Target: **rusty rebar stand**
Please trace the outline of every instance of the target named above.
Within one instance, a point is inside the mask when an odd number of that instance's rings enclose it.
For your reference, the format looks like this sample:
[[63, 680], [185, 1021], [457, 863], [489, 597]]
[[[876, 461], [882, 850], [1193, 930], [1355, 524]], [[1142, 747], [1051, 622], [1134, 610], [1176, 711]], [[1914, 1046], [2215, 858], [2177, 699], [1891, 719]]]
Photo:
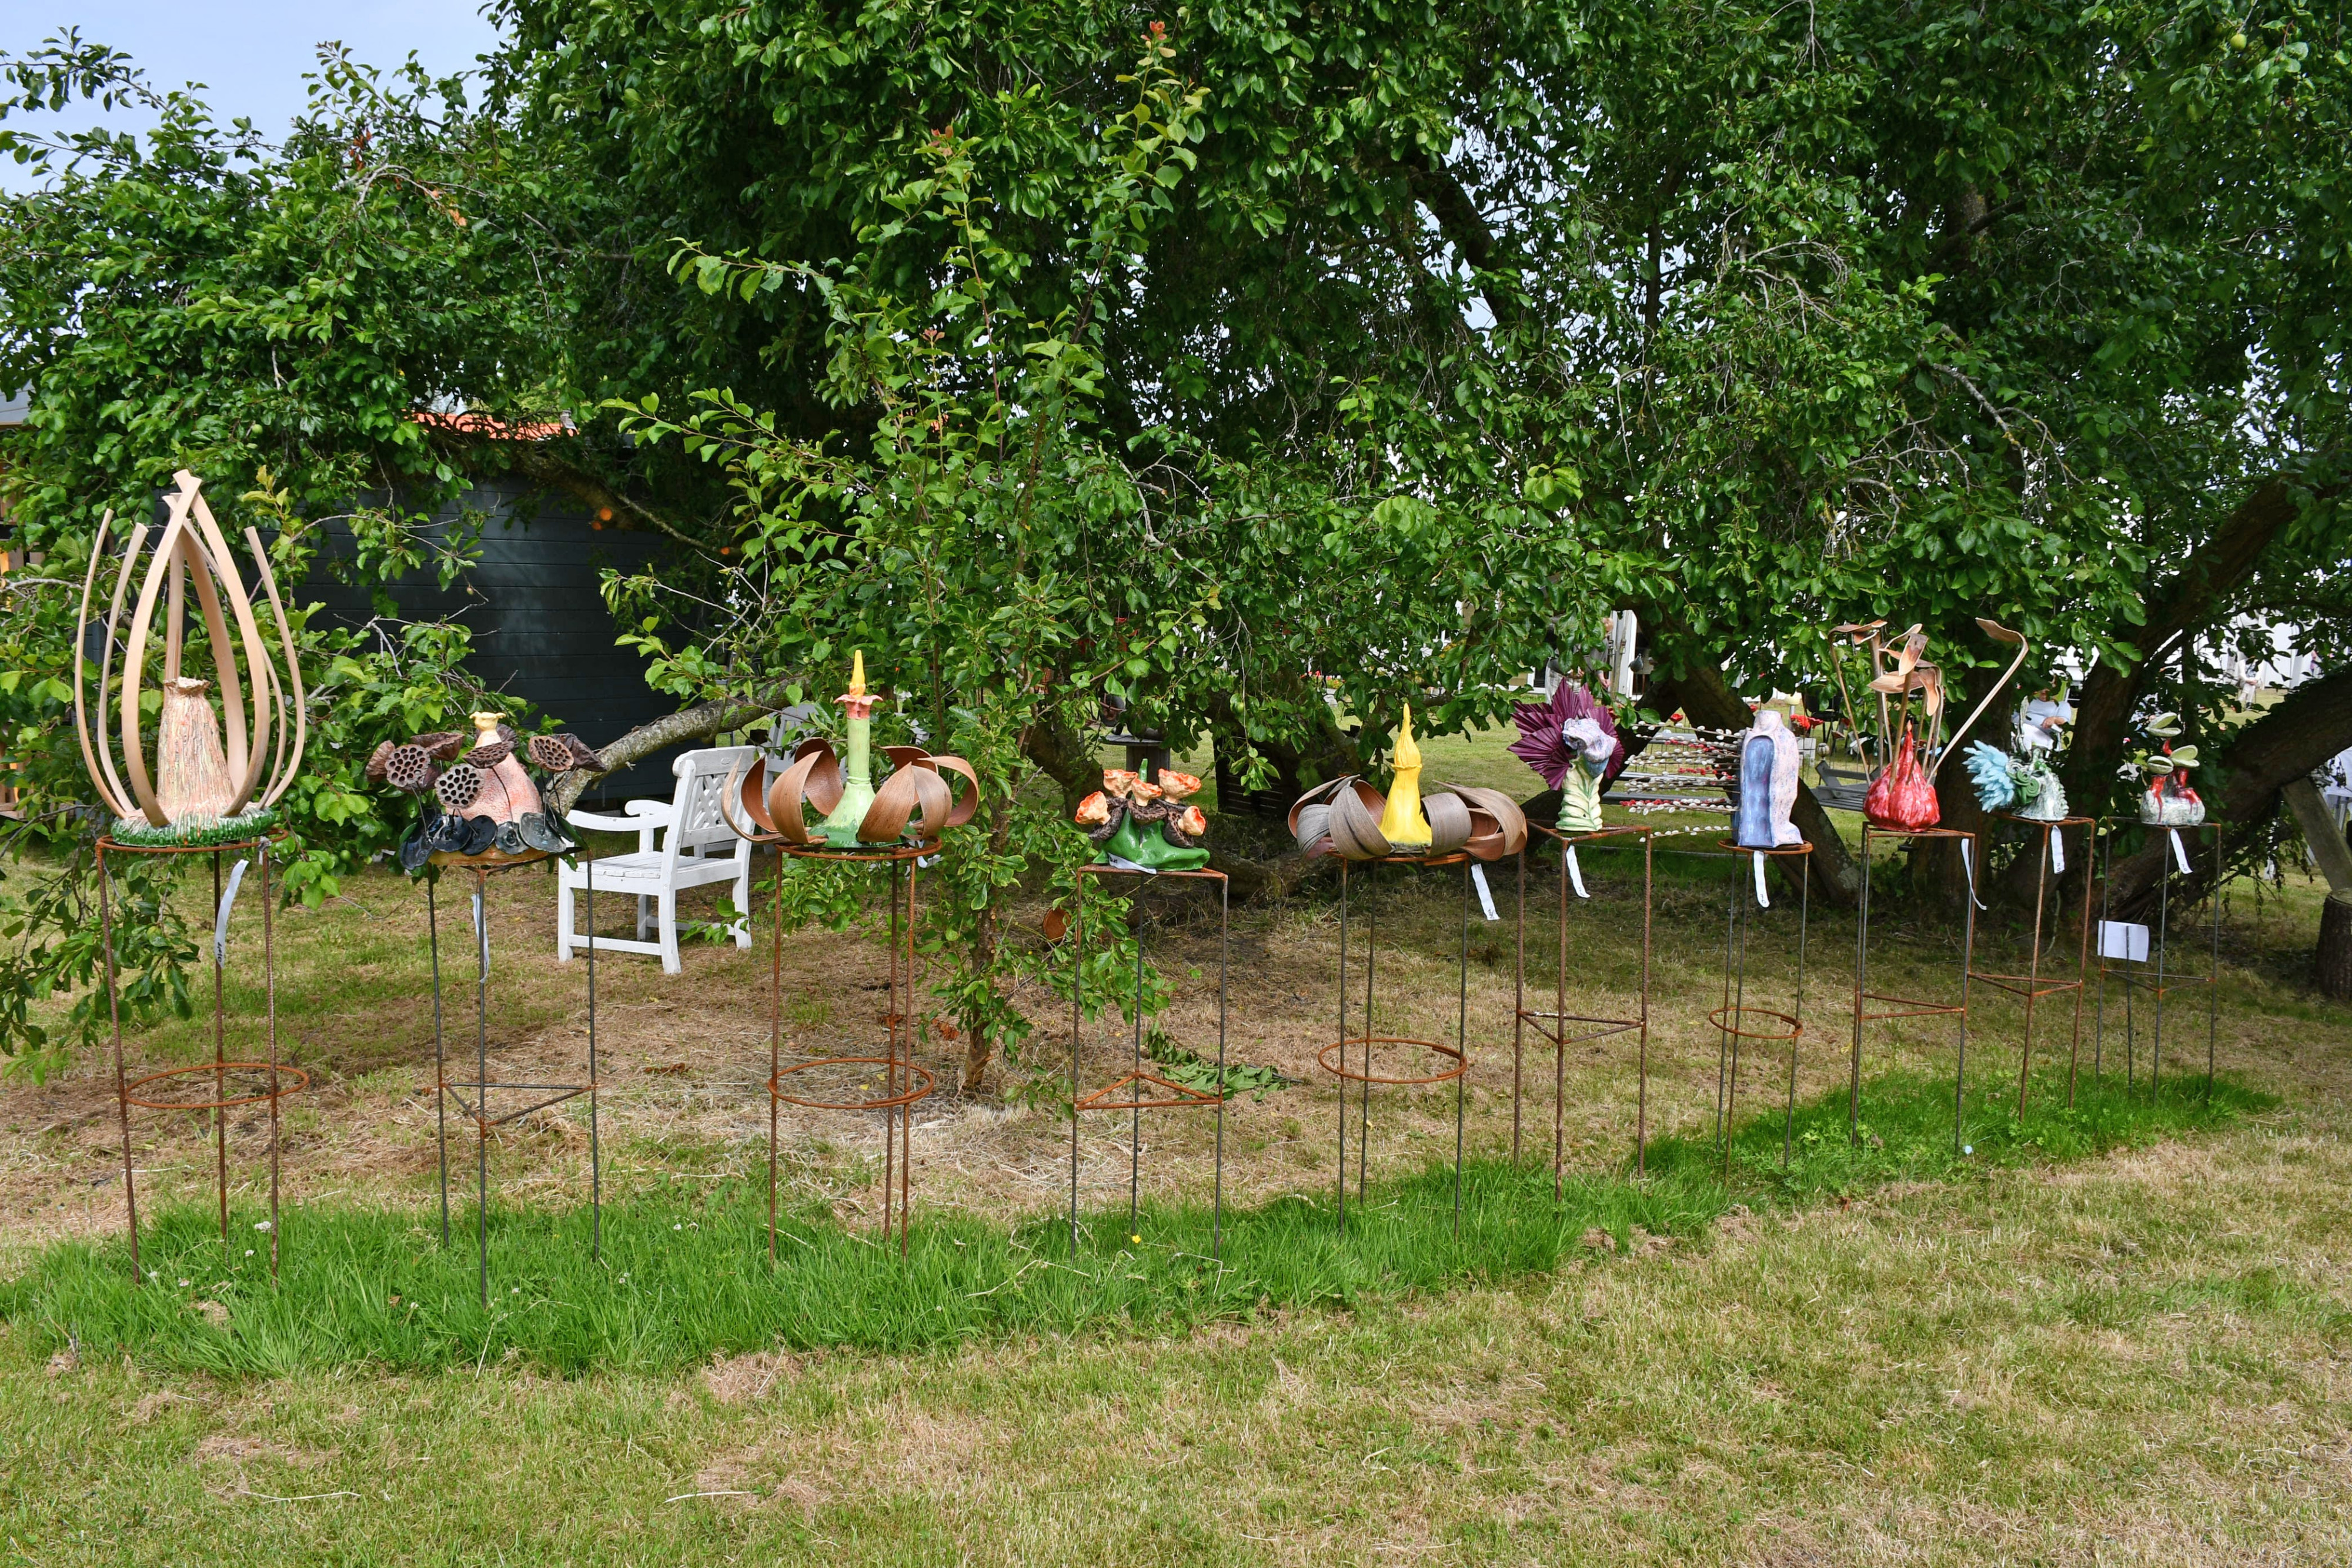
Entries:
[[[1804, 981], [1809, 930], [1811, 843], [1755, 850], [1724, 839], [1718, 847], [1732, 853], [1735, 865], [1730, 882], [1722, 1005], [1707, 1015], [1719, 1032], [1718, 1081], [1716, 1136], [1723, 1169], [1728, 1173], [1742, 1041], [1788, 1045], [1790, 1059], [1783, 1160], [1784, 1169], [1791, 1158], [1798, 1064], [1803, 1029]], [[1780, 859], [1796, 860], [1800, 896], [1800, 925], [1792, 1012], [1749, 1006], [1746, 1000], [1747, 930], [1752, 896], [1747, 888], [1751, 871], [1760, 878], [1761, 862]]]
[[[768, 1181], [768, 1246], [771, 1267], [776, 1261], [778, 1105], [787, 1103], [809, 1109], [884, 1116], [885, 1165], [882, 1187], [882, 1234], [886, 1243], [892, 1231], [894, 1206], [902, 1259], [908, 1253], [911, 1194], [911, 1126], [914, 1105], [935, 1091], [936, 1076], [915, 1062], [916, 977], [915, 944], [919, 869], [922, 860], [940, 852], [937, 841], [849, 850], [800, 844], [760, 834], [753, 841], [773, 843], [782, 854], [797, 860], [887, 865], [890, 929], [885, 1057], [826, 1055], [785, 1066], [782, 1061], [782, 946], [784, 921], [782, 865], [778, 867], [772, 967]], [[885, 1093], [857, 1100], [836, 1100], [794, 1093], [789, 1082], [799, 1074], [833, 1067], [883, 1067]]]
[[[1086, 1111], [1128, 1111], [1130, 1114], [1130, 1230], [1137, 1225], [1139, 1209], [1140, 1113], [1142, 1110], [1215, 1108], [1215, 1116], [1212, 1261], [1221, 1261], [1223, 1164], [1226, 1055], [1230, 912], [1229, 882], [1225, 873], [1213, 869], [1155, 872], [1092, 862], [1077, 868], [1074, 883], [1072, 926], [1077, 983], [1074, 985], [1071, 1053], [1071, 1171], [1069, 1215], [1071, 1255], [1075, 1260], [1078, 1248], [1079, 1124]], [[1083, 1033], [1083, 981], [1086, 956], [1084, 914], [1085, 885], [1089, 875], [1215, 881], [1220, 897], [1221, 936], [1219, 956], [1217, 1092], [1211, 1096], [1144, 1071], [1140, 999], [1145, 968], [1139, 919], [1135, 931], [1137, 950], [1130, 1070], [1127, 1075], [1090, 1093], [1080, 1093], [1080, 1044]]]
[[[2088, 970], [2092, 877], [2087, 861], [2092, 833], [2084, 831], [2084, 889], [2077, 967], [2072, 980], [2045, 979], [2042, 970], [2045, 904], [2053, 867], [2053, 833], [2062, 855], [2064, 831], [2069, 828], [2094, 829], [2094, 819], [2083, 816], [2044, 821], [2003, 812], [1998, 820], [2041, 831], [2032, 846], [2038, 862], [2029, 972], [2023, 975], [1972, 970], [1970, 978], [2021, 998], [2023, 1009], [2017, 1110], [2021, 1118], [2026, 1109], [2032, 1059], [2036, 1003], [2045, 997], [2073, 993], [2074, 1008], [2069, 1055], [2067, 1104], [2071, 1107], [2075, 1100], [2083, 1006]], [[2052, 907], [2053, 925], [2059, 911]]]
[[[1338, 1039], [1318, 1051], [1318, 1064], [1339, 1081], [1338, 1215], [1339, 1229], [1344, 1236], [1347, 1218], [1347, 1092], [1349, 1082], [1361, 1084], [1358, 1147], [1358, 1202], [1362, 1206], [1368, 1190], [1369, 1107], [1373, 1085], [1413, 1086], [1449, 1082], [1455, 1084], [1456, 1134], [1454, 1192], [1454, 1230], [1458, 1238], [1461, 1215], [1465, 1103], [1464, 1082], [1468, 1070], [1466, 1037], [1467, 940], [1470, 928], [1472, 856], [1458, 852], [1432, 856], [1393, 855], [1362, 862], [1368, 895], [1365, 945], [1365, 1031], [1360, 1036], [1349, 1035], [1347, 963], [1351, 892], [1350, 862], [1342, 858], [1338, 997], [1339, 1016]], [[1457, 1041], [1452, 1046], [1417, 1038], [1373, 1035], [1376, 968], [1376, 915], [1368, 902], [1375, 868], [1385, 863], [1431, 870], [1457, 865], [1461, 868], [1462, 914], [1458, 968]], [[1395, 1077], [1373, 1072], [1373, 1048], [1383, 1045], [1414, 1048], [1453, 1063], [1433, 1073]], [[1361, 1069], [1350, 1065], [1347, 1054], [1351, 1046], [1362, 1047]]]
[[[1956, 1057], [1954, 1146], [1956, 1153], [1963, 1147], [1963, 1116], [1970, 979], [1973, 963], [1977, 835], [1972, 831], [1935, 827], [1908, 831], [1880, 826], [1864, 820], [1861, 842], [1861, 883], [1858, 910], [1849, 1114], [1850, 1138], [1858, 1146], [1864, 1025], [1870, 1022], [1949, 1016], [1958, 1019], [1958, 1049]], [[1872, 844], [1874, 837], [1881, 841], [1952, 840], [1960, 844], [1968, 888], [1958, 1003], [1942, 1004], [1869, 991], [1867, 978], [1872, 880]], [[1891, 1010], [1873, 1012], [1864, 1010], [1873, 1002]]]
[[[280, 1261], [280, 1100], [309, 1086], [307, 1072], [278, 1062], [275, 1022], [274, 914], [271, 902], [268, 838], [217, 845], [157, 846], [128, 844], [100, 836], [95, 847], [100, 908], [131, 1268], [135, 1281], [144, 1281], [140, 1260], [138, 1217], [129, 1113], [131, 1109], [208, 1113], [214, 1121], [218, 1222], [225, 1252], [229, 1249], [226, 1112], [239, 1106], [266, 1103], [268, 1107], [269, 1218], [268, 1221], [271, 1280], [278, 1280]], [[169, 1069], [126, 1081], [118, 978], [107, 860], [109, 852], [125, 855], [210, 854], [214, 885], [214, 1061], [198, 1066]], [[225, 975], [227, 903], [223, 897], [222, 855], [252, 852], [261, 879], [266, 1061], [232, 1061], [226, 1055]], [[212, 1098], [195, 1101], [167, 1100], [139, 1092], [152, 1085], [209, 1074], [213, 1077]], [[230, 1074], [263, 1075], [263, 1085], [252, 1093], [231, 1093]], [[228, 880], [230, 900], [242, 873]]]
[[[488, 1075], [487, 1026], [490, 966], [488, 885], [491, 876], [538, 865], [551, 857], [542, 852], [520, 859], [500, 854], [453, 858], [440, 862], [436, 869], [470, 872], [473, 883], [470, 909], [477, 970], [477, 1077], [471, 1081], [449, 1079], [445, 1037], [443, 984], [437, 919], [437, 875], [426, 880], [429, 942], [431, 946], [436, 1078], [436, 1139], [439, 1171], [442, 1243], [446, 1250], [450, 1239], [447, 1132], [448, 1106], [454, 1101], [463, 1119], [473, 1124], [477, 1140], [477, 1225], [479, 1286], [483, 1306], [489, 1302], [488, 1227], [488, 1147], [493, 1129], [583, 1095], [588, 1100], [592, 1172], [592, 1258], [601, 1260], [601, 1176], [593, 857], [583, 847], [587, 944], [587, 1075], [585, 1083], [492, 1082]], [[491, 1096], [515, 1092], [540, 1096], [520, 1108], [492, 1114]]]
[[[1636, 1177], [1645, 1176], [1651, 951], [1654, 907], [1654, 829], [1643, 823], [1603, 828], [1591, 832], [1571, 832], [1530, 822], [1530, 831], [1559, 843], [1562, 855], [1555, 917], [1556, 959], [1554, 1008], [1547, 1012], [1527, 1007], [1526, 912], [1528, 844], [1518, 855], [1517, 939], [1512, 1085], [1512, 1161], [1515, 1167], [1521, 1160], [1524, 1033], [1529, 1028], [1555, 1045], [1554, 1123], [1555, 1201], [1564, 1194], [1564, 1125], [1565, 1063], [1568, 1048], [1632, 1032], [1638, 1033]], [[1642, 975], [1638, 1014], [1631, 1019], [1576, 1016], [1567, 1011], [1569, 858], [1580, 846], [1631, 848], [1638, 841], [1643, 856]]]
[[2127, 1092], [2135, 1087], [2137, 1043], [2134, 995], [2145, 991], [2153, 1002], [2149, 1091], [2153, 1094], [2160, 1079], [2166, 997], [2178, 990], [2203, 988], [2208, 1001], [2208, 1057], [2205, 1092], [2210, 1101], [2214, 1081], [2218, 1030], [2219, 946], [2225, 823], [2216, 820], [2177, 827], [2150, 824], [2137, 818], [2098, 818], [2096, 831], [2101, 835], [2101, 926], [2105, 926], [2114, 838], [2118, 831], [2139, 827], [2153, 835], [2210, 831], [2213, 867], [2208, 969], [2202, 977], [2168, 970], [2169, 891], [2177, 856], [2186, 859], [2185, 847], [2166, 856], [2159, 888], [2158, 919], [2150, 942], [2154, 974], [2141, 974], [2126, 968], [2111, 968], [2104, 940], [2099, 945], [2098, 1000], [2095, 1024], [2095, 1081], [2102, 1074], [2104, 1037], [2104, 1007], [2110, 972], [2119, 975], [2124, 989]]

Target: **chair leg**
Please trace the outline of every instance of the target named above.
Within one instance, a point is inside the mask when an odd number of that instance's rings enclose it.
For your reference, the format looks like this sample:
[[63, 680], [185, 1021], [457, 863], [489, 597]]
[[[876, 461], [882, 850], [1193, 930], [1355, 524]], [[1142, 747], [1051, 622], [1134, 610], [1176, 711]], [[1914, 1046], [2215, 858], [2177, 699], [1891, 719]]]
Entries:
[[676, 975], [682, 971], [676, 919], [676, 895], [673, 890], [665, 890], [658, 897], [658, 925], [662, 964], [666, 974]]
[[655, 908], [655, 899], [641, 894], [636, 900], [637, 907], [635, 935], [637, 941], [650, 940], [650, 929], [654, 923]]
[[574, 934], [574, 905], [572, 887], [559, 870], [559, 902], [556, 953], [558, 963], [567, 963], [572, 959]]

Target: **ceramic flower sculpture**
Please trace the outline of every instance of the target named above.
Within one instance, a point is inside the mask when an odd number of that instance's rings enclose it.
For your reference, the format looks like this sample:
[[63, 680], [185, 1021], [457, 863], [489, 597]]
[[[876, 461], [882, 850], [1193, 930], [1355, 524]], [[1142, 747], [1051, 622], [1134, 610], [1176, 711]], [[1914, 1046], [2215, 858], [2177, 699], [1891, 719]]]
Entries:
[[2068, 802], [2063, 787], [2043, 752], [2036, 748], [2011, 755], [1980, 740], [1969, 747], [1965, 761], [1980, 806], [1987, 811], [2006, 811], [2032, 821], [2060, 821], [2068, 815]]
[[523, 758], [551, 777], [580, 768], [602, 768], [596, 753], [570, 733], [534, 737], [524, 743], [496, 711], [472, 714], [475, 729], [470, 747], [463, 731], [429, 732], [403, 744], [382, 743], [367, 763], [367, 778], [419, 797], [425, 809], [418, 823], [399, 848], [399, 862], [410, 872], [457, 859], [522, 860], [569, 850], [573, 841], [545, 814], [541, 791], [523, 765]]
[[1580, 683], [1561, 680], [1549, 701], [1517, 706], [1513, 714], [1521, 737], [1507, 748], [1562, 794], [1557, 827], [1567, 833], [1590, 833], [1601, 829], [1601, 794], [1623, 768], [1626, 753], [1612, 714]]
[[1790, 817], [1796, 798], [1800, 758], [1797, 738], [1780, 712], [1769, 708], [1758, 713], [1755, 725], [1738, 743], [1739, 784], [1734, 815], [1734, 842], [1745, 849], [1772, 849], [1798, 845], [1804, 841]]
[[2200, 765], [2196, 746], [2173, 747], [2169, 738], [2181, 732], [2177, 716], [2171, 714], [2159, 714], [2147, 724], [2147, 734], [2159, 744], [2156, 751], [2138, 750], [2119, 772], [2130, 781], [2145, 778], [2147, 783], [2139, 799], [2139, 818], [2146, 824], [2168, 827], [2194, 826], [2205, 821], [2205, 805], [2188, 780], [2189, 772]]
[[[2027, 638], [1990, 620], [1979, 617], [1977, 624], [1990, 640], [2017, 649], [2010, 665], [1991, 685], [1948, 740], [1942, 736], [1948, 689], [1939, 667], [1925, 659], [1928, 640], [1917, 623], [1890, 641], [1885, 635], [1885, 620], [1836, 625], [1831, 636], [1844, 638], [1852, 647], [1866, 649], [1874, 674], [1864, 689], [1877, 695], [1878, 723], [1873, 739], [1876, 772], [1863, 801], [1864, 817], [1874, 825], [1899, 831], [1918, 831], [1936, 825], [1941, 814], [1932, 778], [1945, 758], [1957, 748], [1995, 697], [2014, 676], [2031, 650]], [[1832, 662], [1845, 712], [1858, 727], [1862, 719], [1846, 689], [1843, 664], [1833, 654]]]
[[[891, 770], [877, 787], [871, 781], [871, 715], [879, 695], [866, 692], [861, 651], [855, 655], [849, 689], [837, 699], [847, 716], [847, 769], [827, 739], [814, 737], [799, 743], [791, 760], [771, 779], [764, 759], [738, 769], [723, 789], [719, 807], [730, 826], [747, 839], [846, 852], [936, 843], [944, 830], [971, 821], [981, 793], [977, 774], [964, 758], [948, 754], [932, 755], [918, 746], [882, 747]], [[961, 775], [970, 785], [959, 800], [946, 774]], [[808, 806], [824, 814], [818, 822], [808, 821]]]
[[1104, 789], [1089, 794], [1077, 807], [1074, 819], [1102, 849], [1101, 860], [1154, 872], [1199, 870], [1209, 862], [1210, 852], [1196, 841], [1206, 832], [1206, 819], [1199, 808], [1185, 801], [1202, 787], [1199, 778], [1162, 768], [1150, 781], [1128, 769], [1104, 769]]
[[[1397, 777], [1386, 798], [1366, 780], [1349, 775], [1307, 790], [1293, 806], [1288, 821], [1297, 844], [1310, 855], [1330, 855], [1359, 862], [1402, 856], [1441, 856], [1460, 852], [1487, 862], [1518, 852], [1526, 844], [1526, 821], [1517, 803], [1500, 790], [1439, 783], [1424, 791], [1420, 782], [1421, 757], [1411, 737], [1409, 709], [1393, 747]], [[1392, 824], [1407, 836], [1401, 840], [1389, 836]], [[1398, 809], [1399, 797], [1410, 803], [1408, 809]]]
[[[229, 543], [209, 509], [195, 475], [182, 470], [160, 529], [138, 524], [128, 527], [100, 641], [95, 704], [85, 698], [84, 657], [75, 660], [75, 716], [83, 760], [95, 790], [114, 818], [110, 836], [123, 844], [179, 847], [234, 842], [256, 838], [275, 825], [275, 805], [299, 771], [307, 740], [306, 695], [293, 637], [258, 531], [247, 528], [244, 538], [276, 631], [276, 645], [263, 632]], [[99, 524], [77, 619], [75, 647], [87, 651], [99, 626], [90, 614], [101, 563], [110, 560], [110, 509]], [[160, 606], [163, 643], [152, 774], [145, 720], [149, 639]], [[200, 648], [189, 644], [191, 589], [204, 634]], [[189, 674], [187, 654], [199, 652], [210, 680]], [[117, 735], [109, 736], [109, 704], [120, 708]], [[132, 576], [140, 575], [140, 591], [124, 621]]]

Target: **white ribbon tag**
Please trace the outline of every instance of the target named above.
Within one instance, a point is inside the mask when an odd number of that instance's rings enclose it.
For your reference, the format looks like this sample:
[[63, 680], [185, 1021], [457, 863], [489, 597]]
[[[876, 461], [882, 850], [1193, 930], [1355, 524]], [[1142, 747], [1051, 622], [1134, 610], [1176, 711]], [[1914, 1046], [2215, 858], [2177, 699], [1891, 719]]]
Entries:
[[216, 967], [224, 963], [230, 915], [241, 883], [250, 862], [241, 859], [234, 862], [217, 910], [213, 943]]
[[2048, 832], [2050, 859], [2052, 873], [2063, 876], [2066, 869], [2063, 848], [2063, 830], [2054, 827]]
[[471, 895], [472, 915], [476, 938], [480, 978], [487, 981], [489, 972], [483, 895], [478, 891]]
[[1770, 907], [1767, 885], [1766, 864], [1767, 856], [1759, 851], [1752, 855], [1755, 893], [1759, 907], [1767, 908]]
[[1572, 888], [1580, 899], [1589, 899], [1590, 895], [1581, 878], [1580, 866], [1575, 846], [1567, 844], [1564, 848], [1564, 868]]
[[1499, 917], [1483, 866], [1474, 862], [1471, 868], [1471, 873], [1486, 921], [1490, 922], [1499, 921]]
[[1978, 897], [1974, 881], [1972, 849], [1973, 840], [1964, 838], [1958, 841], [1970, 902], [1979, 910], [1987, 908]]
[[2191, 870], [2182, 838], [2178, 829], [2170, 829], [2168, 832], [2177, 864], [2182, 874], [2189, 874]]

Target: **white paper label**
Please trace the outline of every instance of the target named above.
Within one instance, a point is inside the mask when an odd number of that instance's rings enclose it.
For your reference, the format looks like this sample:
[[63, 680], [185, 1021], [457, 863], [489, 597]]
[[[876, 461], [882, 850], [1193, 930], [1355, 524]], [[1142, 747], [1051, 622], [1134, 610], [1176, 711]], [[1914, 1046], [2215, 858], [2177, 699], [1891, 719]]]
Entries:
[[1970, 900], [1979, 910], [1987, 908], [1977, 896], [1974, 877], [1972, 850], [1974, 841], [1965, 838], [1958, 841]]
[[2170, 829], [2168, 832], [2176, 861], [2181, 874], [2189, 874], [2191, 870], [2181, 834], [2178, 829]]
[[1767, 856], [1759, 852], [1752, 855], [1755, 892], [1759, 907], [1769, 908], [1766, 866]]
[[486, 981], [489, 975], [488, 957], [483, 898], [481, 893], [478, 891], [471, 895], [472, 916], [477, 942], [478, 966], [480, 977]]
[[214, 939], [214, 946], [216, 966], [224, 963], [229, 918], [243, 878], [250, 862], [241, 859], [234, 862], [217, 909]]
[[2146, 925], [2122, 922], [2100, 921], [2099, 925], [2099, 954], [2101, 957], [2140, 963], [2147, 962], [2150, 943], [2150, 928]]
[[1579, 898], [1589, 899], [1590, 895], [1582, 880], [1580, 862], [1574, 845], [1564, 845], [1564, 869], [1572, 888]]
[[1483, 865], [1474, 862], [1471, 868], [1471, 874], [1484, 915], [1484, 919], [1488, 922], [1496, 922], [1499, 918]]
[[2063, 830], [2054, 827], [2048, 831], [2050, 867], [2053, 874], [2063, 875], [2065, 869]]

